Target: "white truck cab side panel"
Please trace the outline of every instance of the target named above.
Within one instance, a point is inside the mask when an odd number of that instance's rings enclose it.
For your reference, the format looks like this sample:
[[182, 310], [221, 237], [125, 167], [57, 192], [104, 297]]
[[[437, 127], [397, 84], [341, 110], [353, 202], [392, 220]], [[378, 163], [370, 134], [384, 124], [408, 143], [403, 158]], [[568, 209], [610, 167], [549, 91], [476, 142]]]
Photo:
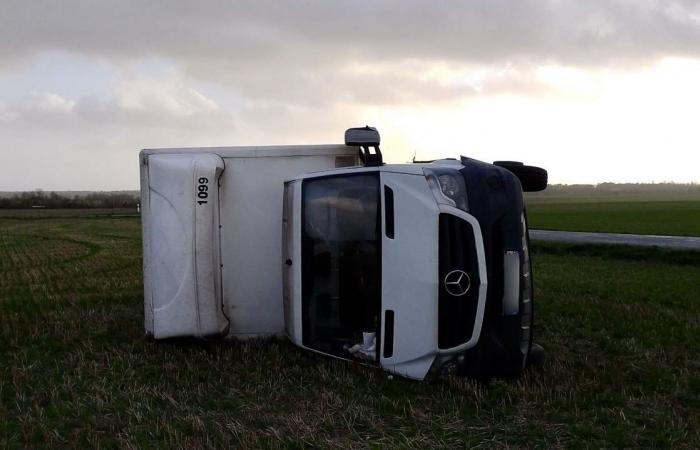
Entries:
[[146, 331], [151, 332], [156, 339], [186, 336], [208, 336], [224, 334], [228, 326], [228, 320], [223, 312], [220, 277], [218, 179], [224, 168], [224, 161], [217, 155], [205, 153], [163, 154], [142, 155], [147, 188], [142, 191], [144, 230], [144, 267], [146, 307]]

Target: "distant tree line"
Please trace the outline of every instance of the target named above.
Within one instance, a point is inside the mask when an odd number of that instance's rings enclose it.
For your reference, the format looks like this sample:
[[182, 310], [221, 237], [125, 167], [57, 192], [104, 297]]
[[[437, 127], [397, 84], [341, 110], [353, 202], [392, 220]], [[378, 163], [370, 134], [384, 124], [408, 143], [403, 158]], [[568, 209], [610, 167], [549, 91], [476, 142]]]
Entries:
[[55, 192], [47, 192], [40, 190], [14, 193], [0, 198], [0, 209], [21, 209], [36, 208], [59, 209], [93, 209], [136, 208], [139, 202], [139, 198], [137, 194], [126, 192], [97, 192], [80, 195], [68, 195]]
[[691, 192], [700, 192], [700, 184], [694, 183], [613, 183], [605, 182], [607, 183], [594, 184], [552, 185], [548, 186], [547, 190], [571, 193], [579, 192], [584, 193], [596, 193], [635, 192], [643, 193], [660, 192], [686, 193]]

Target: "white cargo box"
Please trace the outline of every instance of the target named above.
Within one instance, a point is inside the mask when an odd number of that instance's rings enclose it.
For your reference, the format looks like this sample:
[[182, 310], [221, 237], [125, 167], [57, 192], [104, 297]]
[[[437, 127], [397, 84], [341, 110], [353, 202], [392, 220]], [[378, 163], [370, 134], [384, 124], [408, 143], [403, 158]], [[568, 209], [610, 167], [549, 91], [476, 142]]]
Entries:
[[284, 181], [306, 172], [357, 165], [357, 149], [343, 145], [185, 148], [145, 150], [140, 153], [144, 275], [145, 330], [156, 338], [221, 336], [226, 335], [242, 338], [284, 334], [284, 322], [282, 291], [282, 216]]

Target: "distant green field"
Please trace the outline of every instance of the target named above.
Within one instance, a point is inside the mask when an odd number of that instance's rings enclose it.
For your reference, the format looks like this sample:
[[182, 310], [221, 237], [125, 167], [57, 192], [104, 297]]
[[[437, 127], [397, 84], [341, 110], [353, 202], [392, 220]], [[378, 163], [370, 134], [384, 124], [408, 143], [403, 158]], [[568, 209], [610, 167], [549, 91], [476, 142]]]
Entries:
[[594, 203], [578, 201], [557, 203], [535, 201], [531, 200], [527, 202], [529, 227], [535, 229], [627, 233], [690, 236], [700, 236], [700, 201], [668, 201], [646, 202], [642, 201], [620, 202], [609, 201]]
[[140, 226], [138, 218], [0, 219], [0, 448], [124, 447], [196, 448], [207, 447], [264, 448], [413, 448], [516, 447], [699, 448], [700, 439], [700, 255], [654, 251], [533, 244], [536, 293], [536, 340], [548, 350], [543, 370], [529, 369], [520, 381], [483, 384], [456, 378], [424, 383], [389, 377], [378, 370], [316, 356], [282, 341], [215, 342], [154, 342], [144, 337]]

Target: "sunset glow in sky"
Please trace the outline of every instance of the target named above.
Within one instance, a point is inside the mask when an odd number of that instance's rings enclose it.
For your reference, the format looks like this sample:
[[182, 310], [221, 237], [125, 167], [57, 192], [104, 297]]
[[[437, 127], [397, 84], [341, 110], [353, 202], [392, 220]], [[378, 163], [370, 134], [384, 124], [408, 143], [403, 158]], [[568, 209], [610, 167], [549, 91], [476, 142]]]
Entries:
[[146, 147], [339, 143], [347, 127], [369, 124], [379, 128], [386, 160], [394, 162], [465, 155], [484, 160], [520, 160], [548, 168], [552, 183], [700, 181], [700, 6], [694, 1], [598, 0], [479, 0], [475, 1], [291, 2], [77, 1], [45, 2], [5, 1], [0, 16], [0, 190], [109, 190], [138, 188], [138, 151]]

